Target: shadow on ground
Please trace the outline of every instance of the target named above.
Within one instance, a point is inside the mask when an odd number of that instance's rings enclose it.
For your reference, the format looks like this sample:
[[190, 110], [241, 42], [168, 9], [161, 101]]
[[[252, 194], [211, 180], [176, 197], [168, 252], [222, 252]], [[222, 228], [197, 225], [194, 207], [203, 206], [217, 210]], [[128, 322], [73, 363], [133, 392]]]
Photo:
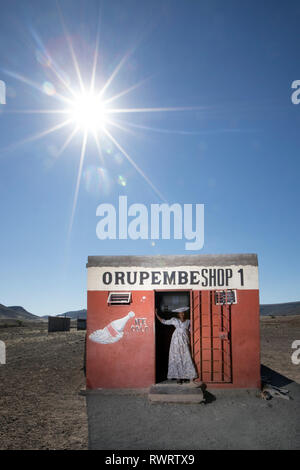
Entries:
[[277, 387], [284, 387], [294, 382], [290, 379], [277, 372], [266, 366], [262, 364], [261, 367], [261, 374], [262, 382], [269, 383]]
[[164, 450], [229, 449], [300, 449], [300, 416], [299, 412], [300, 396], [300, 385], [292, 381], [262, 364], [262, 380], [278, 387], [283, 386], [288, 389], [293, 400], [284, 400], [277, 398], [267, 401], [263, 400], [258, 393], [252, 391], [216, 390], [210, 391], [209, 386], [206, 392], [207, 405], [201, 404], [150, 403], [147, 394], [127, 394], [116, 392], [88, 392], [86, 397], [89, 429], [89, 449], [121, 450], [150, 449]]

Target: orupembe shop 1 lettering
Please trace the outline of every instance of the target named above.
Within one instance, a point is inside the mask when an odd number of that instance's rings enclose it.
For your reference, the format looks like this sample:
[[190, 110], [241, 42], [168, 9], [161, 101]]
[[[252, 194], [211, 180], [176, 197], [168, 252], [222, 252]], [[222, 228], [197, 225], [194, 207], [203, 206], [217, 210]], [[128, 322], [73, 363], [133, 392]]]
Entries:
[[[166, 286], [177, 285], [196, 285], [204, 287], [228, 287], [232, 278], [234, 273], [232, 268], [201, 268], [203, 269], [189, 271], [181, 270], [166, 271], [160, 270], [142, 271], [126, 270], [110, 272], [112, 271], [105, 271], [102, 275], [102, 283], [107, 286], [113, 285], [118, 286], [127, 285], [138, 286], [142, 286], [146, 283], [150, 283], [152, 285], [162, 285]], [[242, 268], [237, 271], [239, 277], [241, 286], [244, 286], [244, 274]]]

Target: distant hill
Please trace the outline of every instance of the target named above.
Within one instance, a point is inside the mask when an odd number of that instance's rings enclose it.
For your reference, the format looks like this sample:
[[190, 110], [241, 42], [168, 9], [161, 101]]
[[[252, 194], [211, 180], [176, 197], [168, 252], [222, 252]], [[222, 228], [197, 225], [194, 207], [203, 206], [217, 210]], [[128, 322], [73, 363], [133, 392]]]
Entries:
[[296, 301], [298, 302], [281, 303], [277, 304], [264, 304], [260, 305], [260, 315], [263, 316], [276, 316], [283, 315], [281, 316], [294, 315], [300, 315], [300, 301]]
[[[6, 306], [0, 303], [0, 320], [6, 320], [37, 321], [46, 320], [48, 317], [48, 315], [42, 316], [35, 315], [29, 312], [21, 306]], [[281, 315], [285, 316], [290, 315], [300, 315], [300, 301], [296, 301], [298, 302], [294, 302], [275, 304], [264, 304], [260, 305], [260, 316], [277, 316]], [[80, 309], [82, 310], [69, 311], [60, 314], [52, 315], [55, 316], [66, 316], [72, 319], [82, 318], [87, 319], [87, 309]]]
[[[273, 316], [284, 315], [300, 315], [300, 301], [296, 302], [285, 303], [275, 304], [260, 304], [260, 315], [262, 316], [275, 315]], [[75, 311], [71, 311], [61, 314], [55, 316], [66, 316], [72, 319], [83, 318], [87, 319], [87, 310], [85, 309]]]
[[[41, 316], [35, 315], [29, 312], [21, 306], [6, 306], [0, 303], [0, 320], [6, 320], [37, 321], [45, 321], [48, 317], [48, 315]], [[81, 309], [83, 310], [70, 311], [60, 314], [55, 314], [52, 316], [58, 316], [62, 317], [65, 316], [69, 317], [73, 319], [82, 318], [86, 319], [87, 315], [87, 309]]]
[[[69, 311], [59, 314], [54, 314], [50, 316], [53, 316], [64, 317], [64, 316], [74, 319], [80, 318], [85, 319], [87, 318], [87, 310], [85, 309], [81, 309], [83, 310]], [[48, 315], [46, 315], [41, 318], [46, 319], [48, 318]]]
[[61, 314], [55, 315], [61, 317], [67, 316], [65, 317], [70, 317], [71, 319], [75, 319], [79, 318], [86, 319], [87, 317], [87, 310], [85, 309], [81, 309], [83, 310], [71, 311]]
[[22, 320], [33, 321], [37, 321], [41, 318], [40, 317], [29, 312], [22, 307], [20, 306], [11, 306], [9, 307], [2, 304], [0, 304], [0, 320]]

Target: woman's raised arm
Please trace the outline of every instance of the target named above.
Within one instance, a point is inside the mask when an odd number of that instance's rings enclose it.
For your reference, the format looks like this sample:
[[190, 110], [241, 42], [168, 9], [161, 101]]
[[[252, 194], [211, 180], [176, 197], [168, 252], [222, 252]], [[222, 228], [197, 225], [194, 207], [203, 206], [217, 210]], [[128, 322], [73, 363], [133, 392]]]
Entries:
[[159, 316], [157, 312], [157, 308], [155, 308], [155, 314], [159, 321], [162, 322], [163, 322], [161, 317]]

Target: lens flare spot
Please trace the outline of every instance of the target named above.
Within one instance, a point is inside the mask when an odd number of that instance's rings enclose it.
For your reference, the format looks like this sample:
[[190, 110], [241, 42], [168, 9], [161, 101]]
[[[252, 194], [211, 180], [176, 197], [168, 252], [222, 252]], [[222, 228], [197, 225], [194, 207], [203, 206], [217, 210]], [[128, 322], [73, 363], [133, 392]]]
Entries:
[[46, 95], [51, 96], [55, 95], [56, 91], [54, 85], [50, 82], [44, 82], [43, 86], [43, 90]]
[[118, 184], [124, 187], [127, 185], [127, 181], [126, 178], [125, 178], [121, 175], [119, 175], [118, 178]]
[[51, 59], [46, 53], [39, 50], [36, 50], [36, 51], [35, 55], [37, 60], [40, 64], [44, 66], [49, 67], [51, 66]]
[[111, 155], [113, 152], [113, 148], [112, 143], [106, 140], [103, 140], [103, 149], [107, 155]]
[[90, 166], [85, 169], [83, 176], [86, 191], [90, 194], [98, 196], [100, 194], [108, 194], [111, 186], [108, 172], [104, 168], [92, 166]]

